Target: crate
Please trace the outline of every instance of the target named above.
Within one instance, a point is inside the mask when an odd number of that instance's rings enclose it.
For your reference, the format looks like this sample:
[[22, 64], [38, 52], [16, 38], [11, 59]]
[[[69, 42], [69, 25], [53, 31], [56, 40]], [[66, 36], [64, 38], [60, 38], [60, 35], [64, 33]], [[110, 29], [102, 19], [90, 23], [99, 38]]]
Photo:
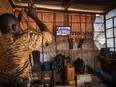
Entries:
[[54, 70], [53, 73], [53, 79], [54, 85], [61, 85], [62, 83], [61, 77], [60, 73], [56, 70]]
[[60, 85], [58, 86], [62, 85], [62, 81], [54, 81], [54, 86], [57, 86]]
[[32, 71], [32, 80], [40, 80], [41, 82], [41, 71]]
[[55, 82], [56, 80], [56, 82], [61, 80], [61, 76], [59, 72], [56, 70], [54, 71], [53, 72], [53, 78]]
[[50, 84], [51, 83], [52, 75], [52, 71], [42, 71], [42, 83], [45, 84]]

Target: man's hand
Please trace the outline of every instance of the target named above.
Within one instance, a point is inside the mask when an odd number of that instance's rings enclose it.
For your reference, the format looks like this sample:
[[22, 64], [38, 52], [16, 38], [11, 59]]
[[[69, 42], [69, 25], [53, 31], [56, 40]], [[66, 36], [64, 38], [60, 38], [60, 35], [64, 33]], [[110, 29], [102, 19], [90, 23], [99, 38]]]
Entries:
[[28, 16], [32, 18], [36, 18], [37, 16], [36, 8], [34, 8], [34, 4], [32, 3], [28, 3], [29, 10], [27, 11], [26, 12]]
[[37, 17], [37, 13], [35, 7], [34, 9], [34, 4], [31, 2], [28, 3], [29, 10], [25, 12], [27, 13], [27, 15], [33, 19], [37, 24], [38, 26], [41, 31], [45, 31], [50, 33], [50, 32], [46, 25]]

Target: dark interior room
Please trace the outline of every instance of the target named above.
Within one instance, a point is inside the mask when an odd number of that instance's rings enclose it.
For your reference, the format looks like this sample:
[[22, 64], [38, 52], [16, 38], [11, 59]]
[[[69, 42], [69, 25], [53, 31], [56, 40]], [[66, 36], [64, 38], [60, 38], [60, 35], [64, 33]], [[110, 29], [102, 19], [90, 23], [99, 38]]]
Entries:
[[116, 87], [116, 0], [0, 0], [0, 87]]

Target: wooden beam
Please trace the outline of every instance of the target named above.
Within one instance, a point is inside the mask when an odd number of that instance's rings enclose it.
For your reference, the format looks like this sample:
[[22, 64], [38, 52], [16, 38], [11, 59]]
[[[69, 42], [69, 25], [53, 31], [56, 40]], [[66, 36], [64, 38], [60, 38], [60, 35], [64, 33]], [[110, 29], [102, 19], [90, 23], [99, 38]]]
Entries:
[[[61, 8], [61, 6], [56, 6], [52, 5], [54, 6], [50, 5], [38, 4], [34, 4], [35, 7], [39, 10], [40, 9], [41, 10], [54, 11], [60, 12], [71, 13], [88, 13], [99, 14], [103, 14], [104, 12], [104, 10], [97, 10], [87, 9], [75, 8], [71, 8], [69, 7], [71, 4], [73, 0], [70, 0], [67, 5], [65, 2], [65, 7]], [[28, 8], [28, 3], [15, 2], [14, 0], [9, 0], [9, 1], [11, 4], [13, 8], [20, 8], [25, 7], [23, 8]], [[64, 4], [64, 3], [63, 2], [63, 4]]]
[[104, 14], [106, 14], [110, 11], [114, 9], [116, 9], [116, 8], [115, 4], [114, 6], [111, 6], [105, 10]]
[[70, 0], [65, 7], [65, 10], [67, 10], [74, 0]]

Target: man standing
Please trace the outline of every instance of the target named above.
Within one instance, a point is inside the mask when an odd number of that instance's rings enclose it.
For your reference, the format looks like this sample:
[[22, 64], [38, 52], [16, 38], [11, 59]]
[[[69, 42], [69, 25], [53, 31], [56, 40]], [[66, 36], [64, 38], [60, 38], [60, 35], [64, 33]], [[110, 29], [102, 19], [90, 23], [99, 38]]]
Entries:
[[41, 22], [37, 16], [36, 10], [35, 10], [32, 5], [33, 4], [29, 5], [29, 10], [30, 11], [26, 12], [28, 16], [32, 18], [37, 24], [38, 25], [41, 32], [35, 32], [37, 31], [26, 29], [28, 30], [21, 35], [20, 34], [20, 28], [19, 21], [21, 20], [22, 14], [25, 11], [23, 10], [22, 10], [17, 18], [12, 14], [6, 13], [1, 15], [0, 18], [0, 28], [2, 35], [1, 33], [0, 40], [0, 87], [24, 87], [26, 86], [25, 81], [30, 78], [29, 73], [30, 68], [29, 63], [29, 56], [30, 52], [36, 48], [37, 46], [41, 46], [42, 44], [46, 44], [50, 43], [52, 39], [51, 36], [49, 29]]

